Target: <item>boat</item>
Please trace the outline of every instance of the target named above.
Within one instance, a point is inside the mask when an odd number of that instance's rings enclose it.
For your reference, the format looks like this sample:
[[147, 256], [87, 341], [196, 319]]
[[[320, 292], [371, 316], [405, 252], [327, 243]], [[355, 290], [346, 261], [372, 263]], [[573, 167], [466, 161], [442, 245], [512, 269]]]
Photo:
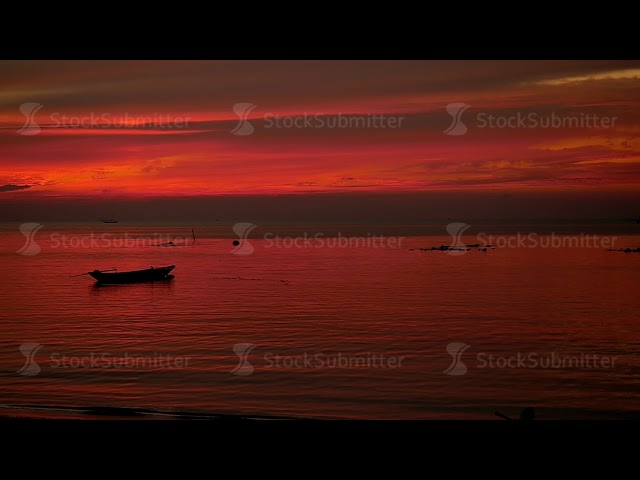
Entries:
[[87, 273], [101, 284], [119, 284], [145, 282], [161, 281], [174, 279], [174, 275], [168, 275], [175, 268], [175, 264], [170, 266], [160, 267], [156, 268], [152, 267], [148, 269], [124, 272], [117, 272], [95, 270]]
[[112, 224], [118, 223], [118, 220], [114, 219], [101, 219], [101, 220], [103, 223]]
[[[181, 247], [186, 246], [186, 239], [185, 242], [181, 243], [176, 243], [172, 241], [170, 241], [154, 245], [154, 246], [161, 247]], [[195, 244], [196, 240], [196, 238], [194, 230], [192, 229], [193, 244]]]

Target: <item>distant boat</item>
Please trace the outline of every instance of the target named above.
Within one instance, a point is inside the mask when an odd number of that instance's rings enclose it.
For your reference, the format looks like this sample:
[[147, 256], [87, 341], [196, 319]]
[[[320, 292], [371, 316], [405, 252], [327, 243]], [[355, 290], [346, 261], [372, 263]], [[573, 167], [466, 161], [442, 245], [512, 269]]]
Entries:
[[114, 219], [102, 219], [100, 220], [104, 223], [113, 224], [118, 223], [118, 220]]
[[148, 269], [134, 271], [107, 273], [108, 271], [95, 270], [87, 273], [102, 284], [119, 284], [170, 280], [174, 278], [174, 275], [168, 275], [175, 267], [175, 265], [171, 265], [157, 268], [152, 267]]
[[[161, 243], [154, 246], [163, 247], [179, 247], [184, 246], [186, 245], [186, 241], [182, 243], [174, 243], [173, 241], [169, 241], [167, 242]], [[192, 229], [193, 244], [195, 244], [196, 240], [196, 238], [194, 230]]]

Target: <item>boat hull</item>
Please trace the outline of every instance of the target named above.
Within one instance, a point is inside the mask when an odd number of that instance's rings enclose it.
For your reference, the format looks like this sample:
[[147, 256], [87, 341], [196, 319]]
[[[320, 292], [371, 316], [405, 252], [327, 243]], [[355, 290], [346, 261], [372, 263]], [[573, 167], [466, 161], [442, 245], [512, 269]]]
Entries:
[[135, 283], [171, 280], [174, 276], [168, 274], [176, 267], [173, 265], [169, 266], [135, 271], [125, 272], [106, 273], [96, 270], [88, 273], [101, 284], [116, 284]]

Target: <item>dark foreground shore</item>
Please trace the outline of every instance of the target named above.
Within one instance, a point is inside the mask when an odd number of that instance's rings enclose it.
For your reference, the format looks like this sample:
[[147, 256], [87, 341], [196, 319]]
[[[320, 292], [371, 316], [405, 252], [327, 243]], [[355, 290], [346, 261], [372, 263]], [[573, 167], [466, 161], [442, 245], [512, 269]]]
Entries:
[[7, 406], [0, 406], [0, 420], [23, 420], [27, 421], [48, 420], [302, 420], [306, 418], [281, 416], [251, 415], [207, 414], [192, 412], [181, 412], [175, 411], [169, 412], [146, 409], [140, 409], [113, 407], [74, 407], [34, 406], [30, 405], [22, 406]]

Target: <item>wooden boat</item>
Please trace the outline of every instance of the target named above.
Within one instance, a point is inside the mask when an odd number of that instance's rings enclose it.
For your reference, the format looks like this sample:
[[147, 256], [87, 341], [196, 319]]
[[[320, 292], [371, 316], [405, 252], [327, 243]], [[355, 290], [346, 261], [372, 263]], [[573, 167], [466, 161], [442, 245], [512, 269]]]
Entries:
[[112, 272], [96, 270], [87, 273], [90, 275], [102, 284], [117, 284], [132, 283], [170, 280], [175, 277], [169, 274], [175, 267], [175, 265], [168, 266], [134, 271], [122, 272]]

